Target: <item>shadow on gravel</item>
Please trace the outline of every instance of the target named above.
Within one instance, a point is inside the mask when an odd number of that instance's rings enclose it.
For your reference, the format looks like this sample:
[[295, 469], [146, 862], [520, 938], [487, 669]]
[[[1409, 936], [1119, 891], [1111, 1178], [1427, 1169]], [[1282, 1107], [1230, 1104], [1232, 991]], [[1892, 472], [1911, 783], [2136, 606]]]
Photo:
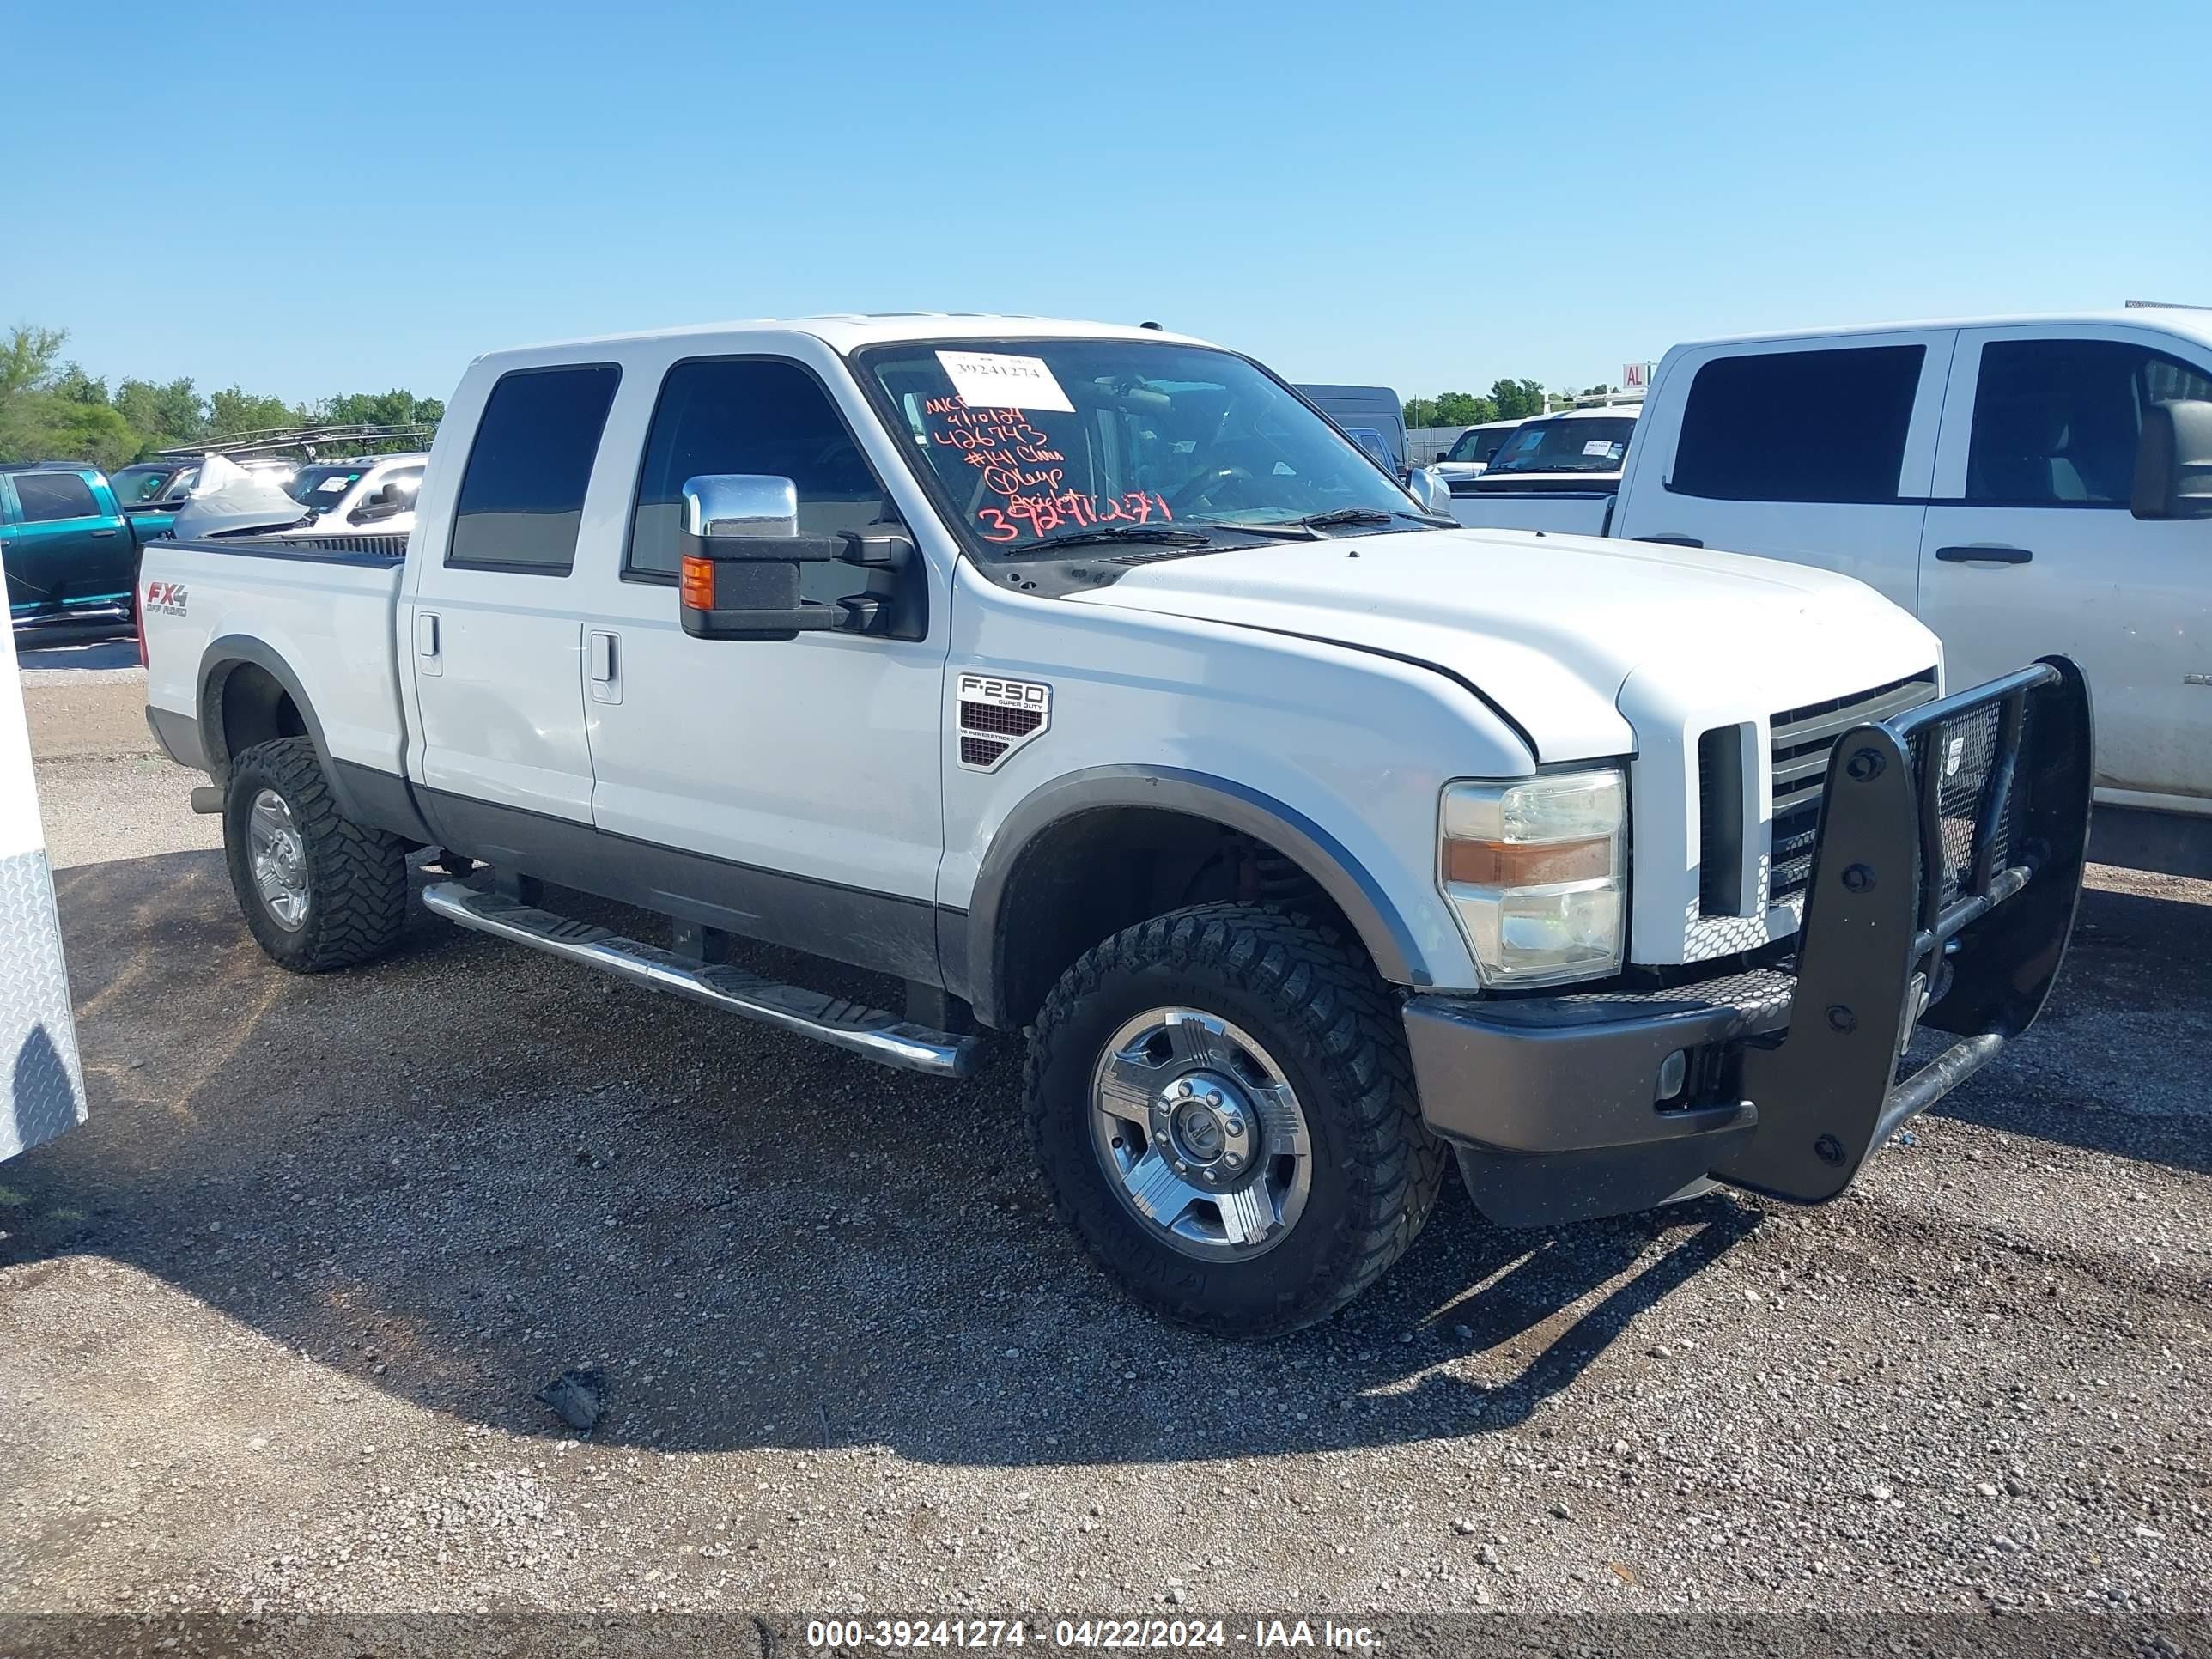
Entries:
[[2041, 1020], [2005, 1058], [1941, 1103], [1936, 1113], [1987, 1127], [2201, 1174], [2212, 1174], [2212, 1035], [2204, 1012], [2212, 1006], [2212, 906], [2136, 893], [2087, 890], [2057, 992]]
[[20, 667], [26, 671], [56, 669], [112, 669], [139, 666], [135, 629], [130, 623], [67, 622], [36, 623], [15, 629], [14, 641]]
[[[1725, 1197], [1549, 1233], [1506, 1233], [1480, 1222], [1454, 1182], [1422, 1239], [1385, 1280], [1326, 1327], [1273, 1345], [1236, 1346], [1165, 1328], [1117, 1297], [1080, 1257], [1032, 1178], [1011, 1047], [969, 1084], [931, 1083], [611, 982], [417, 915], [394, 959], [355, 973], [303, 980], [269, 965], [238, 922], [220, 854], [192, 853], [71, 870], [58, 884], [93, 1106], [89, 1124], [0, 1170], [0, 1263], [86, 1253], [135, 1266], [270, 1340], [272, 1363], [299, 1352], [431, 1412], [550, 1438], [569, 1433], [532, 1395], [565, 1369], [598, 1370], [608, 1381], [599, 1441], [668, 1451], [880, 1444], [921, 1461], [986, 1465], [1127, 1463], [1415, 1443], [1513, 1426], [1609, 1353], [1617, 1388], [1669, 1338], [1666, 1297], [1755, 1231], [1759, 1218]], [[880, 996], [857, 977], [840, 994]]]

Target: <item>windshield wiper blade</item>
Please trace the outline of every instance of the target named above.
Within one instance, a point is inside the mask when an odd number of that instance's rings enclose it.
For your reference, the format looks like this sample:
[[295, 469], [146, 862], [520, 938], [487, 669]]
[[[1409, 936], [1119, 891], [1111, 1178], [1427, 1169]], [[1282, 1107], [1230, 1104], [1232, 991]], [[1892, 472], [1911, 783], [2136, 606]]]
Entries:
[[1196, 547], [1212, 544], [1213, 538], [1197, 531], [1165, 525], [1122, 525], [1097, 526], [1059, 532], [1007, 550], [1024, 555], [1050, 549], [1112, 542], [1137, 542]]
[[1387, 524], [1401, 520], [1437, 527], [1457, 527], [1456, 520], [1430, 514], [1363, 507], [1346, 507], [1306, 516], [1291, 522], [1310, 527], [1343, 526]]

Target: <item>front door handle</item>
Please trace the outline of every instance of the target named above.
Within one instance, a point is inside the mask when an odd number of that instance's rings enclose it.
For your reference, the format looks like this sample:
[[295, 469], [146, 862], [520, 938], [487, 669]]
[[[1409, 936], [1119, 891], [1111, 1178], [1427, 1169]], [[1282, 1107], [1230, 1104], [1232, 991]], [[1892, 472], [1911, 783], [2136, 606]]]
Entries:
[[1939, 562], [1971, 564], [1980, 563], [2010, 565], [2024, 564], [2032, 561], [2033, 556], [2029, 550], [2006, 545], [1967, 545], [1940, 547], [1935, 556]]
[[94, 530], [90, 532], [92, 538], [112, 538], [119, 533], [114, 527]]
[[440, 654], [439, 617], [434, 613], [418, 613], [416, 620], [417, 650], [420, 656], [426, 659], [434, 659]]
[[589, 630], [587, 634], [587, 665], [590, 696], [593, 702], [603, 705], [619, 704], [623, 702], [617, 634], [611, 630]]

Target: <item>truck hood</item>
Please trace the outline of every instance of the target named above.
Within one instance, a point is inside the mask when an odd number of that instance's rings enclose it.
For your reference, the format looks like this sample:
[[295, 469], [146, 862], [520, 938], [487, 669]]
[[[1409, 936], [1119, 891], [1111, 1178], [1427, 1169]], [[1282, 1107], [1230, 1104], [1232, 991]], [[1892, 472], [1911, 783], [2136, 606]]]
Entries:
[[1329, 641], [1425, 664], [1466, 684], [1522, 732], [1541, 763], [1633, 753], [1636, 727], [1655, 721], [1676, 730], [1698, 718], [1757, 718], [1921, 672], [1940, 660], [1934, 635], [1869, 586], [1833, 573], [1744, 556], [1583, 537], [1469, 528], [1268, 544], [1139, 564], [1113, 583], [1073, 596], [1079, 602], [1179, 616]]

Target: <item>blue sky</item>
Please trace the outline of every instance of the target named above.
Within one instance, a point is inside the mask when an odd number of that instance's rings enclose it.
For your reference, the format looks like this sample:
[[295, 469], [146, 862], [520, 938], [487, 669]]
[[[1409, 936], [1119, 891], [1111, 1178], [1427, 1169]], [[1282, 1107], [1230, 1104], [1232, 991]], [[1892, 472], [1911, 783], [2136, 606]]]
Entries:
[[2212, 301], [2211, 142], [2198, 89], [2212, 51], [2212, 5], [1858, 5], [1834, 8], [1243, 3], [671, 5], [380, 4], [373, 9], [39, 7], [17, 0], [0, 32], [0, 170], [14, 206], [0, 239], [0, 320], [67, 327], [70, 353], [99, 374], [185, 375], [299, 398], [398, 386], [443, 396], [475, 352], [538, 339], [717, 319], [849, 309], [1006, 310], [1161, 322], [1252, 351], [1294, 379], [1386, 382], [1407, 394], [1486, 387], [1501, 374], [1589, 385], [1686, 337], [1833, 321], [2111, 305], [2130, 297]]

